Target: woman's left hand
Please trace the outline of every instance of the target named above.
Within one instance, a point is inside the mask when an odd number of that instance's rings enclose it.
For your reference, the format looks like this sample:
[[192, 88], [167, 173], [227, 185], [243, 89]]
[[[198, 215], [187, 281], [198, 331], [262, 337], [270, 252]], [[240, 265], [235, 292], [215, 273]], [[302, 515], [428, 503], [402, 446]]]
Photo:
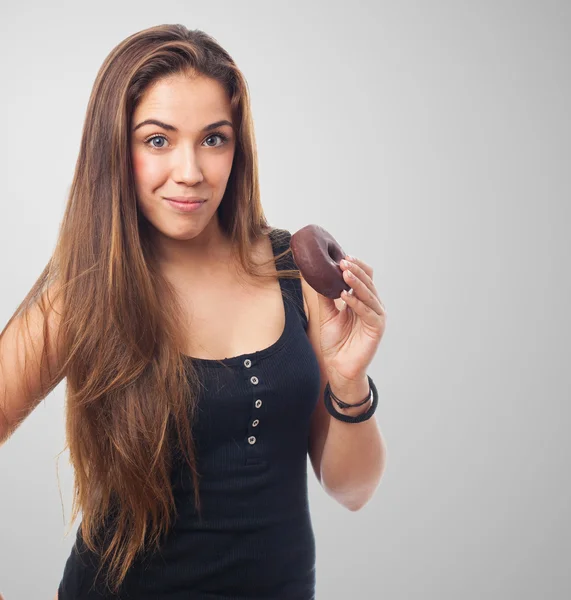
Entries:
[[[335, 382], [336, 386], [347, 386], [366, 379], [368, 367], [374, 356], [384, 333], [386, 321], [386, 312], [373, 282], [373, 270], [369, 265], [358, 259], [346, 256], [347, 261], [352, 261], [348, 267], [342, 260], [340, 264], [344, 279], [353, 290], [352, 294], [343, 293], [340, 298], [346, 302], [345, 310], [338, 310], [333, 300], [319, 294], [321, 348], [325, 366], [330, 382]], [[353, 273], [353, 279], [349, 273]]]

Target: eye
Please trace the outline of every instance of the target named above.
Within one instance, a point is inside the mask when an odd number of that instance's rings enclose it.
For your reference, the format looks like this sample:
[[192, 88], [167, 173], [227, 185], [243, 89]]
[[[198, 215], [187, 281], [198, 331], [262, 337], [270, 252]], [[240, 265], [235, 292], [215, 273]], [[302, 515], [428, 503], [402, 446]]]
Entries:
[[145, 140], [144, 143], [154, 149], [161, 149], [165, 146], [158, 146], [158, 147], [152, 144], [151, 142], [156, 139], [162, 139], [166, 141], [168, 141], [166, 137], [167, 136], [159, 135], [153, 135]]
[[[164, 140], [168, 143], [168, 138], [161, 134], [155, 134], [144, 140], [144, 143], [149, 146], [153, 149], [159, 150], [164, 148], [164, 145], [158, 146], [152, 144], [153, 140], [158, 139]], [[214, 146], [209, 144], [206, 146], [214, 148], [224, 146], [229, 140], [229, 137], [221, 132], [216, 132], [208, 136], [205, 141], [217, 137], [221, 139], [221, 143]]]
[[219, 137], [222, 141], [222, 143], [217, 146], [208, 146], [211, 147], [219, 147], [227, 143], [229, 140], [228, 136], [220, 132], [218, 132], [208, 136], [207, 140], [209, 139]]

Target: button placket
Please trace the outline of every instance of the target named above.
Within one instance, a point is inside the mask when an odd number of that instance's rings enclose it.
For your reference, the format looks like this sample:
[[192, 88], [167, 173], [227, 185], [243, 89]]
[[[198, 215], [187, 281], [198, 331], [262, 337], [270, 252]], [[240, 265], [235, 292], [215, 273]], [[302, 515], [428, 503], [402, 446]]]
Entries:
[[[249, 384], [252, 388], [254, 397], [252, 412], [254, 413], [251, 417], [248, 430], [246, 457], [246, 464], [256, 464], [261, 463], [262, 459], [257, 448], [259, 431], [256, 430], [256, 435], [254, 435], [254, 428], [258, 428], [261, 422], [259, 409], [264, 405], [262, 399], [258, 397], [259, 391], [255, 389], [260, 383], [260, 379], [256, 373], [251, 371], [248, 380]], [[242, 362], [246, 369], [252, 369], [253, 365], [251, 359], [247, 358]]]

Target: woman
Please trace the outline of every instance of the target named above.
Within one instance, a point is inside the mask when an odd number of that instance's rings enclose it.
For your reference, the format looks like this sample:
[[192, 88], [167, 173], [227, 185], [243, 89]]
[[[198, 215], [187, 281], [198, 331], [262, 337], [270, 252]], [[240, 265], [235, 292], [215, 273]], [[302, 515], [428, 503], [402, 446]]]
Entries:
[[[261, 598], [311, 599], [315, 597], [315, 548], [307, 497], [307, 454], [323, 488], [351, 511], [362, 507], [374, 493], [384, 470], [385, 447], [371, 408], [371, 380], [365, 375], [385, 329], [385, 313], [372, 281], [372, 269], [360, 260], [343, 270], [354, 292], [337, 303], [317, 294], [302, 278], [290, 253], [290, 232], [268, 226], [260, 202], [254, 134], [246, 82], [229, 55], [205, 32], [165, 24], [136, 33], [117, 46], [102, 64], [89, 101], [78, 162], [56, 249], [45, 270], [2, 333], [2, 440], [12, 433], [34, 406], [66, 376], [66, 443], [75, 473], [72, 524], [82, 510], [82, 520], [56, 596], [60, 600], [120, 597], [124, 599]], [[328, 391], [354, 406], [343, 408], [318, 401]], [[29, 362], [36, 352], [42, 360], [35, 370], [21, 367], [22, 356]], [[24, 320], [28, 327], [28, 343], [17, 343]]]

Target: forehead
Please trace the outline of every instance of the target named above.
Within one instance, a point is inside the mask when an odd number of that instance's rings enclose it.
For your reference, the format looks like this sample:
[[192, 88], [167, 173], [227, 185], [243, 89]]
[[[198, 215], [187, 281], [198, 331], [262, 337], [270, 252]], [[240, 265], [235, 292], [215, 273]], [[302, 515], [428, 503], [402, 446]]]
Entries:
[[152, 117], [169, 122], [181, 127], [196, 128], [202, 126], [205, 121], [216, 120], [226, 117], [231, 120], [231, 105], [225, 89], [218, 81], [202, 76], [191, 78], [187, 76], [178, 75], [161, 79], [149, 87], [142, 97], [133, 114], [133, 121], [138, 121]]

